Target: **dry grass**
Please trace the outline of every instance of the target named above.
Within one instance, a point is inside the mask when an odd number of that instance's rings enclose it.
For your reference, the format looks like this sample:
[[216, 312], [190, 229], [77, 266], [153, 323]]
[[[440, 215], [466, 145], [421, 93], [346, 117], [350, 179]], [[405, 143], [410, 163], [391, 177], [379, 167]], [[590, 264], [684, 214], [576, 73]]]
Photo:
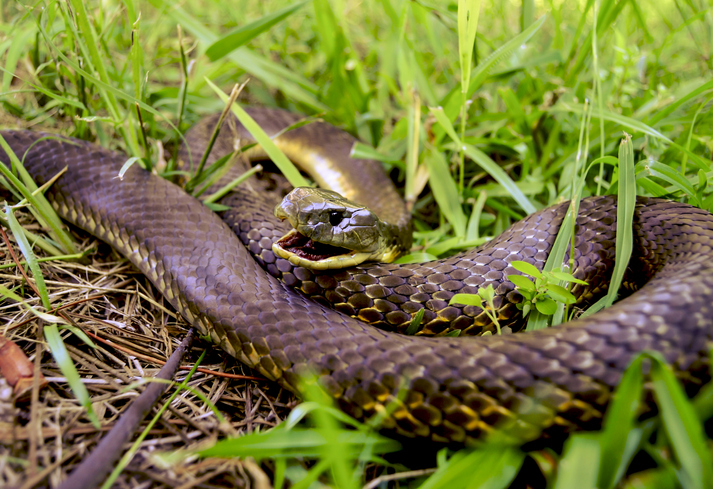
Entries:
[[[90, 336], [95, 346], [91, 348], [70, 332], [64, 332], [64, 341], [87, 389], [102, 426], [99, 430], [94, 427], [68, 386], [41, 336], [37, 319], [19, 305], [6, 302], [1, 305], [2, 335], [19, 346], [48, 383], [41, 387], [38, 376], [24, 400], [3, 403], [0, 413], [8, 414], [10, 422], [0, 424], [0, 486], [21, 488], [57, 486], [112, 427], [122, 412], [143, 389], [136, 381], [154, 376], [178, 344], [188, 327], [147, 280], [107, 246], [85, 235], [79, 235], [83, 250], [93, 250], [85, 263], [52, 261], [43, 263], [42, 268], [54, 304], [61, 304], [61, 316]], [[227, 487], [260, 486], [268, 479], [262, 468], [249, 460], [208, 460], [167, 468], [157, 461], [155, 454], [183, 448], [194, 448], [224, 435], [263, 430], [279, 423], [295, 403], [295, 398], [272, 383], [255, 378], [251, 371], [207, 342], [197, 342], [175, 380], [180, 383], [204, 347], [209, 350], [200, 368], [189, 381], [190, 388], [201, 392], [227, 416], [228, 425], [220, 425], [210, 408], [196, 395], [187, 391], [181, 392], [142, 444], [137, 454], [118, 480], [115, 487]], [[0, 247], [3, 258], [0, 282], [8, 288], [28, 288], [3, 242]], [[40, 301], [30, 293], [24, 294], [29, 304]], [[28, 229], [34, 228], [31, 223], [23, 222]]]

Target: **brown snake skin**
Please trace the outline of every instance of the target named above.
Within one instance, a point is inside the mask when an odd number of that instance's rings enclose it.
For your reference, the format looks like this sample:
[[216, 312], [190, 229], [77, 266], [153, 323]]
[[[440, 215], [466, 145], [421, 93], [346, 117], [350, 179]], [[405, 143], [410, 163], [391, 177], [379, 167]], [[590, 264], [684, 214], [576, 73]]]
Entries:
[[[691, 395], [710, 379], [708, 355], [713, 344], [713, 215], [688, 205], [653, 199], [638, 199], [635, 216], [631, 277], [653, 277], [640, 291], [592, 317], [534, 333], [473, 338], [411, 337], [383, 331], [313, 302], [264, 272], [222, 220], [178, 187], [133, 165], [121, 181], [115, 177], [127, 157], [85, 142], [36, 141], [42, 134], [9, 130], [1, 133], [40, 186], [66, 166], [67, 170], [46, 193], [62, 217], [111, 244], [141, 270], [189, 322], [243, 362], [294, 391], [299, 391], [301, 375], [316, 374], [323, 388], [335, 398], [341, 408], [359, 420], [383, 414], [383, 427], [403, 435], [468, 445], [493, 437], [520, 443], [577, 429], [598, 429], [612, 390], [634, 354], [644, 350], [657, 350], [670, 362]], [[439, 320], [480, 317], [476, 310], [443, 307], [448, 295], [502, 280], [511, 259], [525, 259], [541, 267], [562, 218], [565, 203], [534, 214], [484, 247], [439, 262], [408, 266], [380, 265], [363, 267], [340, 286], [321, 275], [294, 278], [320, 286], [317, 296], [352, 293], [358, 299], [342, 301], [341, 310], [375, 311], [390, 325], [389, 313], [408, 314], [425, 305]], [[577, 223], [577, 277], [593, 277], [612, 264], [616, 201], [610, 196], [583, 199]]]

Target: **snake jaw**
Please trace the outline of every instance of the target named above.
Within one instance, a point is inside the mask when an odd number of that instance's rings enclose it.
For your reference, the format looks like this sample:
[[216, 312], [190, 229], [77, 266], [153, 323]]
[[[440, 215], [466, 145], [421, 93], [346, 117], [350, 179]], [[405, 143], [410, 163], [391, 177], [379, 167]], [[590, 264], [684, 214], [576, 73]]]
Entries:
[[273, 252], [278, 256], [287, 260], [294, 265], [316, 270], [323, 270], [344, 268], [358, 265], [372, 257], [371, 253], [359, 252], [322, 243], [315, 241], [293, 229], [272, 245]]

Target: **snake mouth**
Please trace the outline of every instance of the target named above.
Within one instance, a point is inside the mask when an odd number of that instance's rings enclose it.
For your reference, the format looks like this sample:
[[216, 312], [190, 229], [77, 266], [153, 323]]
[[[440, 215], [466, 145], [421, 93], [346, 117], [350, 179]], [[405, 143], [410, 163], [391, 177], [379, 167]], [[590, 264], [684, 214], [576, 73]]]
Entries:
[[287, 260], [293, 265], [315, 270], [339, 269], [358, 265], [371, 258], [369, 253], [360, 252], [317, 242], [293, 229], [279, 240], [273, 244], [272, 249], [277, 256]]
[[313, 262], [328, 260], [335, 257], [352, 254], [352, 250], [317, 242], [295, 230], [292, 230], [275, 243], [277, 247], [287, 254], [306, 260]]

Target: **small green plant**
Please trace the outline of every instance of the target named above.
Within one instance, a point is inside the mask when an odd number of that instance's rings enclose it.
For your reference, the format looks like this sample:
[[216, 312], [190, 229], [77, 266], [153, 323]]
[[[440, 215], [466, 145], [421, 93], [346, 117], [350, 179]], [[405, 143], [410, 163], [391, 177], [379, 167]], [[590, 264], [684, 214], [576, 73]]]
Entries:
[[570, 305], [577, 301], [573, 294], [557, 283], [561, 281], [586, 285], [586, 282], [575, 278], [572, 274], [557, 269], [552, 271], [541, 272], [533, 265], [523, 261], [514, 261], [510, 264], [517, 270], [534, 278], [534, 282], [525, 276], [512, 274], [506, 277], [515, 285], [525, 300], [516, 306], [523, 311], [523, 317], [527, 317], [533, 307], [543, 315], [553, 315], [556, 311], [558, 302]]
[[501, 334], [501, 328], [498, 320], [494, 303], [494, 299], [495, 293], [492, 284], [485, 287], [478, 289], [477, 294], [457, 294], [452, 297], [449, 304], [453, 304], [470, 305], [480, 307], [494, 324], [497, 330], [497, 334]]

